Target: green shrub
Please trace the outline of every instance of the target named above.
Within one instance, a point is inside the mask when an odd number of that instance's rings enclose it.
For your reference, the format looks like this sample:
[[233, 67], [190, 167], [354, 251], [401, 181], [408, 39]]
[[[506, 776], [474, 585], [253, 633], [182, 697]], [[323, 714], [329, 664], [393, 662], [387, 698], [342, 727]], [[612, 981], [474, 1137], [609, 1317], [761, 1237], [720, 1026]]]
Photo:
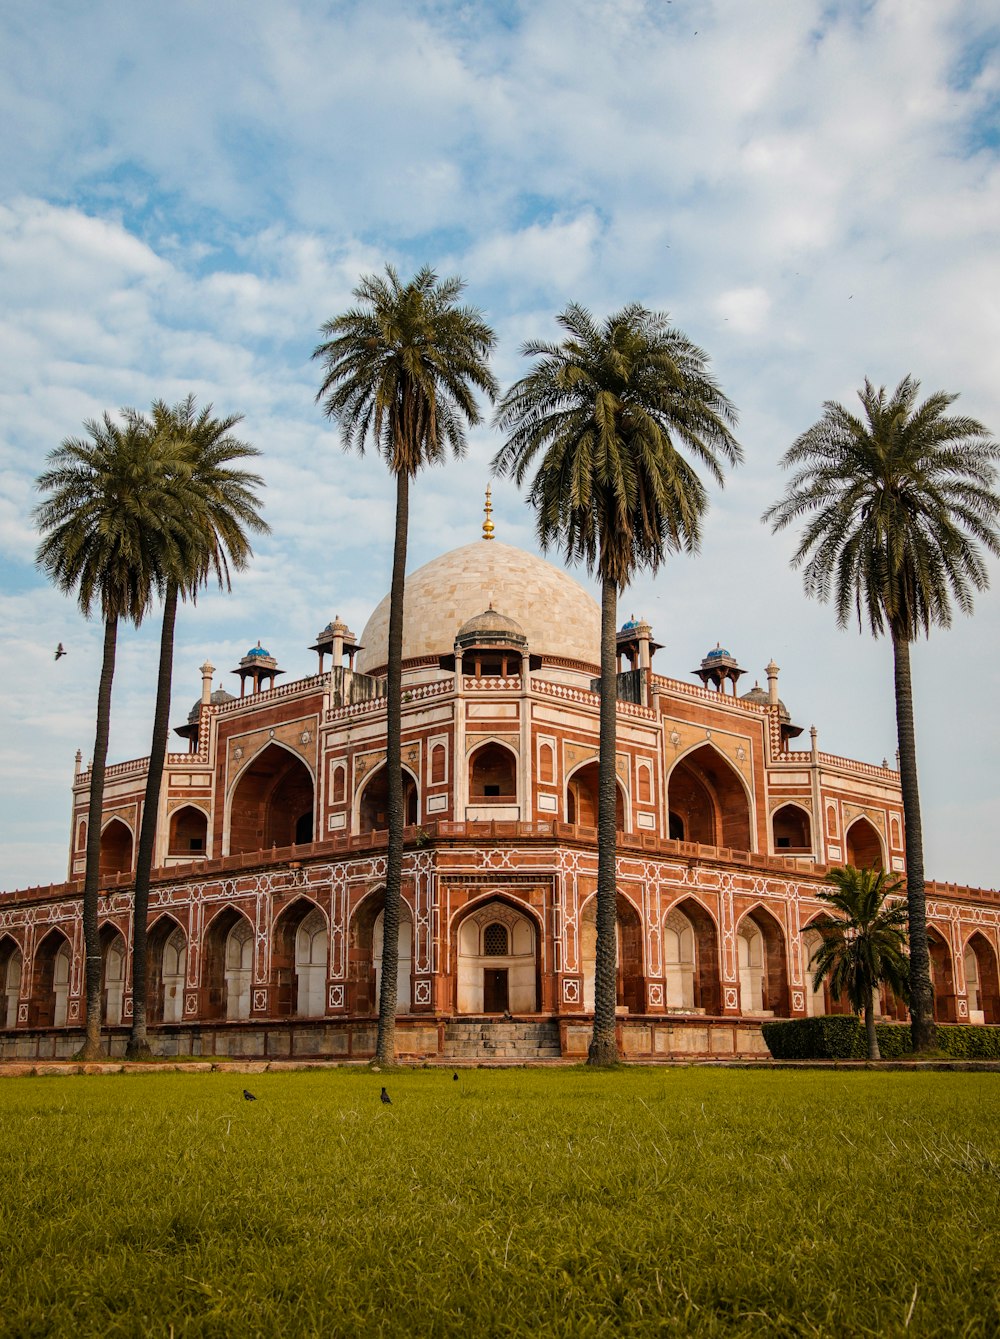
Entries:
[[[761, 1033], [774, 1059], [863, 1059], [867, 1057], [867, 1041], [863, 1021], [855, 1015], [826, 1015], [817, 1017], [789, 1020], [773, 1020], [763, 1024]], [[979, 1025], [940, 1025], [937, 1030], [938, 1046], [948, 1057], [959, 1059], [1000, 1059], [1000, 1027]], [[879, 1049], [883, 1059], [897, 1058], [911, 1053], [909, 1024], [880, 1022], [876, 1026]]]

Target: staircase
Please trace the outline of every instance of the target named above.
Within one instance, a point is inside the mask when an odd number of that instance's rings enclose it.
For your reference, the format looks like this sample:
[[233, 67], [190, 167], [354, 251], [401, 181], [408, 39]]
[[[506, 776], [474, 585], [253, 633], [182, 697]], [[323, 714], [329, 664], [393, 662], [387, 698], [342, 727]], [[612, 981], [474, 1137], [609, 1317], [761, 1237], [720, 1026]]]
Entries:
[[454, 1060], [473, 1060], [523, 1063], [560, 1058], [559, 1027], [557, 1021], [527, 1021], [523, 1020], [497, 1021], [478, 1018], [474, 1019], [453, 1020], [445, 1024], [444, 1039], [444, 1057]]

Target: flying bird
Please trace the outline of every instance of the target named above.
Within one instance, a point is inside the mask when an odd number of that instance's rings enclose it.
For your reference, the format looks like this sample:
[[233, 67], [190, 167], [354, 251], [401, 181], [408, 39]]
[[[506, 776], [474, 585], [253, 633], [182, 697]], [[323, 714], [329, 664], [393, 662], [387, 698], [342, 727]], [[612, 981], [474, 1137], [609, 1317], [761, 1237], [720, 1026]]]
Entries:
[[253, 1101], [257, 1100], [254, 1094], [253, 1094], [248, 1090], [244, 1088], [243, 1091], [243, 1097], [245, 1101]]
[[59, 641], [54, 656], [55, 662], [67, 654], [62, 643]]
[[391, 1104], [391, 1100], [384, 1085], [381, 1089], [380, 1099], [382, 1103], [386, 1105]]

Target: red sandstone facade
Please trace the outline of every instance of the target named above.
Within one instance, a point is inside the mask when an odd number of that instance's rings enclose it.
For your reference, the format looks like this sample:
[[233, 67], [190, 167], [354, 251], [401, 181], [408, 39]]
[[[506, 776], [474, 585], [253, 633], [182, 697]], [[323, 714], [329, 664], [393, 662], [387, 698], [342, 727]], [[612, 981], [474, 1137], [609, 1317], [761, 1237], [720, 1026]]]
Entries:
[[[592, 1004], [598, 726], [596, 605], [558, 569], [502, 544], [481, 543], [445, 556], [408, 579], [408, 623], [404, 643], [403, 751], [408, 812], [403, 880], [399, 1052], [413, 1057], [447, 1053], [456, 1020], [531, 1018], [556, 1026], [563, 1054], [584, 1052]], [[190, 751], [167, 756], [150, 911], [150, 1011], [155, 1048], [170, 1053], [370, 1055], [375, 1040], [385, 838], [384, 601], [359, 641], [338, 621], [319, 637], [320, 674], [275, 687], [276, 663], [258, 646], [240, 664], [242, 697], [211, 691], [212, 666], [203, 667], [203, 697], [181, 729]], [[777, 695], [777, 666], [768, 666], [768, 689], [737, 696], [738, 665], [720, 648], [702, 663], [699, 686], [653, 673], [651, 629], [640, 621], [622, 629], [617, 764], [619, 787], [619, 1000], [623, 1048], [635, 1057], [760, 1051], [759, 1019], [830, 1010], [808, 981], [809, 923], [821, 909], [815, 893], [828, 866], [848, 862], [905, 871], [898, 773], [820, 752], [789, 747], [798, 733]], [[0, 1055], [67, 1055], [78, 1043], [83, 1020], [83, 941], [80, 911], [89, 776], [77, 769], [68, 882], [0, 896]], [[928, 893], [937, 1014], [940, 1020], [1000, 1023], [1000, 894], [931, 884]], [[122, 1047], [130, 1015], [131, 877], [146, 776], [146, 759], [108, 768], [103, 825], [101, 914], [106, 1012], [114, 1048]]]

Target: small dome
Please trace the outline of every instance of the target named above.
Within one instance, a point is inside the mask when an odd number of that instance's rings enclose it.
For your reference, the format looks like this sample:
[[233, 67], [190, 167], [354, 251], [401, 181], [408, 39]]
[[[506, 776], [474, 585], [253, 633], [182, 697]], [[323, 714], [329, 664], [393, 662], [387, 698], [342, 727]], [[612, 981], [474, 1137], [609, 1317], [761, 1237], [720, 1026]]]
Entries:
[[[770, 703], [769, 692], [760, 686], [759, 682], [755, 682], [754, 687], [746, 693], [741, 695], [740, 700], [766, 706]], [[784, 724], [789, 724], [791, 720], [790, 714], [782, 700], [778, 699], [778, 708], [779, 720]]]
[[730, 652], [718, 645], [715, 649], [710, 650], [705, 657], [705, 661], [710, 661], [724, 659], [733, 659]]
[[270, 658], [270, 652], [259, 644], [249, 649], [244, 658]]
[[[236, 700], [234, 696], [220, 687], [211, 693], [209, 700], [211, 705], [221, 706]], [[188, 724], [196, 724], [200, 718], [201, 700], [199, 697], [195, 702], [188, 716]]]
[[491, 605], [488, 609], [469, 619], [460, 627], [455, 639], [455, 645], [463, 648], [475, 645], [512, 645], [523, 647], [527, 645], [527, 639], [521, 625], [515, 620], [494, 609]]

